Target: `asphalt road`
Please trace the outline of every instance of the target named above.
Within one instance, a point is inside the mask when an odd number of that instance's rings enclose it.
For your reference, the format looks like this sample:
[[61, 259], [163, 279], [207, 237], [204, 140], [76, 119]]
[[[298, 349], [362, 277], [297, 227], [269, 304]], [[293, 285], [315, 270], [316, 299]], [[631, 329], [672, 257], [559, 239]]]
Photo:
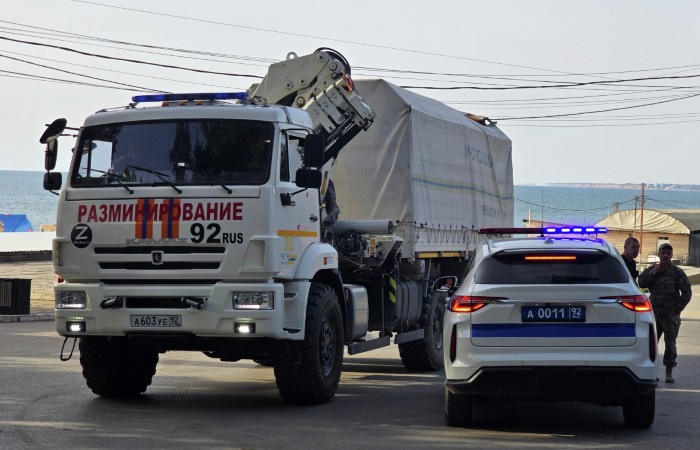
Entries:
[[700, 429], [697, 425], [700, 408], [700, 295], [696, 295], [685, 313], [679, 340], [679, 363], [676, 384], [659, 383], [656, 422], [650, 430], [628, 430], [623, 424], [621, 408], [606, 408], [584, 404], [552, 403], [525, 403], [475, 407], [473, 429], [447, 428], [443, 422], [443, 373], [409, 374], [401, 364], [396, 346], [346, 358], [339, 391], [329, 404], [310, 407], [289, 406], [278, 396], [272, 369], [249, 362], [224, 363], [199, 353], [173, 352], [162, 355], [154, 380], [146, 395], [130, 400], [106, 400], [93, 395], [82, 379], [77, 350], [69, 362], [58, 360], [62, 342], [51, 321], [0, 323], [0, 449], [155, 449], [346, 449], [547, 448], [697, 448], [700, 443]]

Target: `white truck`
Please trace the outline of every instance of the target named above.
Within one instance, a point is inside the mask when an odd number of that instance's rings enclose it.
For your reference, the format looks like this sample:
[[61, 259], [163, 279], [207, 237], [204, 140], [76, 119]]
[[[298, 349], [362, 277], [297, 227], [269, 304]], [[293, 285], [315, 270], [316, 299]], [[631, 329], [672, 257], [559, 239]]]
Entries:
[[[80, 360], [89, 389], [106, 398], [132, 396], [144, 393], [154, 376], [160, 353], [175, 350], [198, 351], [223, 361], [250, 359], [273, 367], [279, 393], [290, 403], [317, 404], [329, 401], [338, 388], [345, 345], [352, 355], [396, 343], [406, 369], [417, 371], [438, 370], [442, 365], [442, 320], [447, 292], [439, 285], [462, 276], [479, 228], [513, 226], [512, 143], [495, 125], [473, 120], [435, 100], [415, 94], [378, 79], [353, 83], [348, 62], [332, 49], [321, 49], [304, 57], [289, 54], [285, 61], [272, 65], [264, 79], [245, 93], [169, 94], [134, 97], [126, 107], [97, 111], [79, 128], [66, 184], [55, 169], [59, 137], [66, 128], [66, 119], [57, 119], [39, 140], [46, 145], [44, 188], [60, 192], [52, 262], [60, 280], [55, 286], [55, 312], [57, 332], [65, 337], [62, 360], [70, 338], [79, 339]], [[332, 200], [334, 184], [340, 213]]]

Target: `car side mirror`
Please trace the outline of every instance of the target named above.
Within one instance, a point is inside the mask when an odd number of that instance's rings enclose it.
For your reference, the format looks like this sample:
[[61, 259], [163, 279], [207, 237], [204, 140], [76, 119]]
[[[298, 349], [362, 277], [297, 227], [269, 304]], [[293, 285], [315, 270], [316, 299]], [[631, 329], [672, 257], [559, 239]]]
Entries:
[[443, 276], [436, 279], [432, 286], [433, 292], [444, 292], [450, 294], [456, 290], [458, 286], [458, 278], [455, 276]]

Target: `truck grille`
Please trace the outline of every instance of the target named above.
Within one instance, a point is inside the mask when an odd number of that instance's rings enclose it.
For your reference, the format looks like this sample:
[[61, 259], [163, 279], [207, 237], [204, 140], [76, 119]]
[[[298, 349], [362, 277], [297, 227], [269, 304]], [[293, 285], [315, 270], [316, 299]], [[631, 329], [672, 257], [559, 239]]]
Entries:
[[165, 271], [201, 270], [219, 270], [225, 255], [226, 247], [184, 246], [129, 246], [127, 247], [96, 247], [94, 251], [99, 267], [104, 270]]

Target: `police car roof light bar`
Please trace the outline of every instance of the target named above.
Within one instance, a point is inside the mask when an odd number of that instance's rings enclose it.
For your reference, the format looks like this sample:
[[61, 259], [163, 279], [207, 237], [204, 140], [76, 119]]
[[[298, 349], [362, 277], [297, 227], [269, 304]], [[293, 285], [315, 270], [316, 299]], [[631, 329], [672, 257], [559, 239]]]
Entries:
[[207, 100], [245, 100], [248, 96], [247, 92], [222, 92], [220, 93], [190, 93], [168, 94], [154, 94], [133, 96], [132, 101], [137, 103], [146, 102], [184, 101]]
[[548, 227], [543, 227], [539, 228], [535, 227], [505, 228], [482, 228], [478, 230], [478, 234], [538, 234], [542, 235], [557, 234], [603, 234], [608, 232], [608, 229], [604, 227], [593, 227], [567, 226], [555, 227], [552, 226]]

